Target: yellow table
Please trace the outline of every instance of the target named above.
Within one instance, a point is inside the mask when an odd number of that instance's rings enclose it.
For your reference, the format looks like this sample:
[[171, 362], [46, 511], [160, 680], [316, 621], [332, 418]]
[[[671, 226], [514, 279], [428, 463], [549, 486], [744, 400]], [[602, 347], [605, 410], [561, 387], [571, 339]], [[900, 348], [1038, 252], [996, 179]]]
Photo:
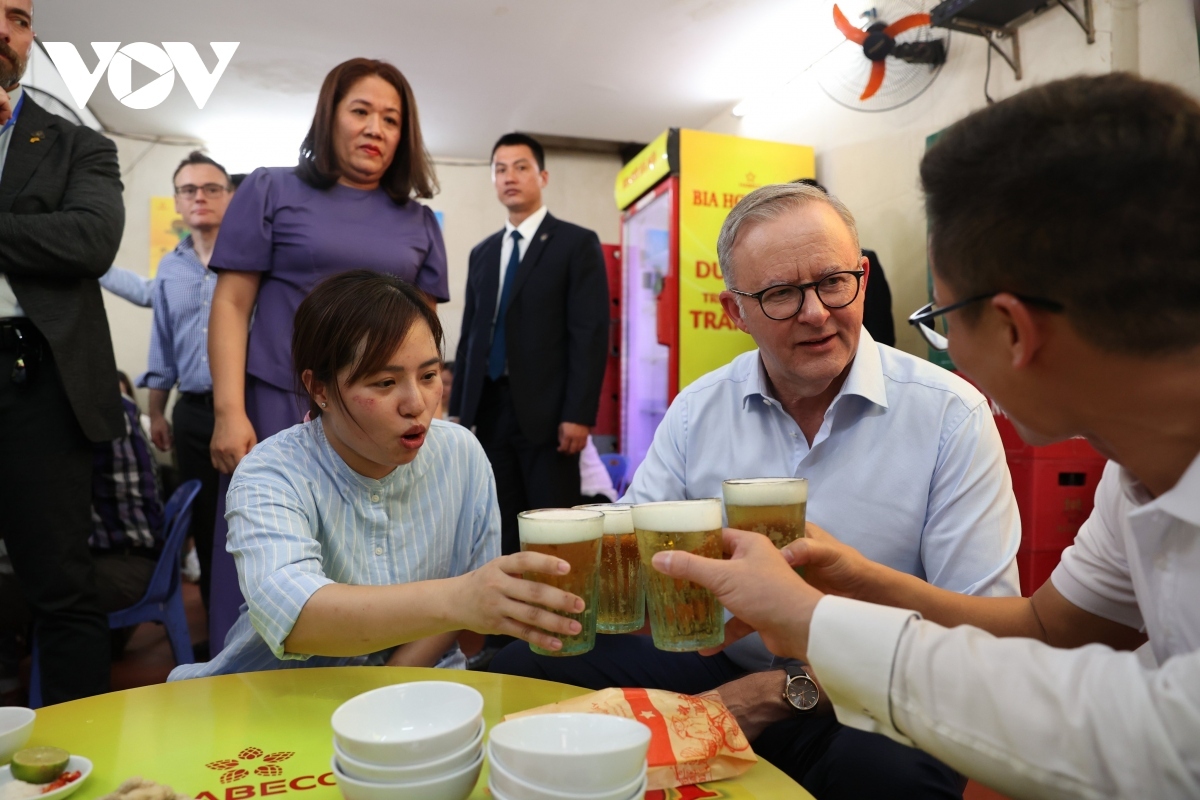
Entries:
[[[122, 691], [40, 709], [29, 746], [55, 745], [93, 760], [94, 772], [71, 800], [91, 800], [107, 794], [129, 777], [140, 776], [168, 785], [199, 800], [248, 800], [279, 795], [279, 800], [341, 800], [329, 770], [332, 753], [331, 713], [345, 700], [376, 687], [416, 680], [449, 680], [471, 685], [484, 694], [484, 719], [489, 728], [507, 714], [585, 694], [587, 690], [556, 683], [509, 676], [450, 670], [351, 667], [290, 669], [207, 678]], [[655, 800], [812, 798], [808, 793], [769, 763], [761, 761], [737, 779], [647, 795]], [[488, 799], [486, 766], [471, 798]]]

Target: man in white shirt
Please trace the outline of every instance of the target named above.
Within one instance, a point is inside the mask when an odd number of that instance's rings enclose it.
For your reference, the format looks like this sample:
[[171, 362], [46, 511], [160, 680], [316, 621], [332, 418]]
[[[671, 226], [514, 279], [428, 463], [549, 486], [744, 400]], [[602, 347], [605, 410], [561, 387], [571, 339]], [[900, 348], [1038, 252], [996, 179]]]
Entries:
[[[951, 128], [923, 160], [936, 304], [912, 315], [916, 323], [950, 319], [947, 335], [925, 328], [930, 344], [948, 346], [955, 363], [1006, 409], [1027, 441], [1040, 444], [1080, 435], [1112, 459], [1097, 490], [1095, 508], [1048, 582], [1031, 598], [977, 598], [946, 592], [876, 564], [821, 531], [779, 554], [756, 534], [726, 533], [732, 560], [717, 562], [676, 554], [656, 557], [655, 568], [711, 587], [740, 620], [727, 627], [730, 638], [752, 626], [776, 654], [809, 659], [844, 723], [910, 743], [1011, 797], [1200, 797], [1200, 225], [1200, 105], [1176, 88], [1117, 74], [1047, 83], [975, 114]], [[811, 586], [793, 575], [789, 564], [804, 564]]]
[[[808, 516], [882, 563], [948, 590], [986, 596], [1017, 595], [1020, 521], [999, 435], [987, 399], [960, 378], [921, 359], [875, 343], [863, 326], [863, 286], [871, 279], [850, 210], [817, 186], [786, 184], [759, 188], [729, 213], [717, 244], [727, 289], [721, 299], [733, 323], [751, 335], [759, 347], [689, 385], [672, 404], [623, 501], [636, 503], [722, 496], [723, 479], [801, 476], [809, 481]], [[717, 688], [759, 753], [821, 798], [962, 796], [960, 778], [935, 760], [882, 738], [839, 726], [827, 704], [797, 709], [785, 697], [789, 665], [776, 663], [756, 637], [711, 658], [657, 651], [645, 636], [605, 636], [591, 653], [571, 659], [542, 658], [517, 642], [497, 655], [491, 670], [587, 686], [640, 686], [696, 694]]]

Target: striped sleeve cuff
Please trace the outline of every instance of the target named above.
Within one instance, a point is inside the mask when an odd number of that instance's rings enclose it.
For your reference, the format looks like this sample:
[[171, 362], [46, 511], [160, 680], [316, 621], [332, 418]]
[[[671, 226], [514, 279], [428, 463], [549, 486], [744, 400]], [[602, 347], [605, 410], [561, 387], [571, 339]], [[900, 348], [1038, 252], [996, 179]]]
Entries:
[[299, 568], [295, 565], [289, 565], [265, 578], [248, 602], [250, 620], [256, 630], [277, 658], [283, 660], [307, 660], [311, 654], [285, 653], [284, 644], [308, 599], [319, 589], [334, 582], [324, 575]]
[[909, 747], [913, 743], [895, 727], [891, 713], [890, 690], [895, 658], [902, 633], [910, 620], [920, 618], [916, 612], [871, 604], [840, 597], [826, 596], [816, 605], [810, 628], [808, 658], [841, 723], [865, 731], [883, 734]]

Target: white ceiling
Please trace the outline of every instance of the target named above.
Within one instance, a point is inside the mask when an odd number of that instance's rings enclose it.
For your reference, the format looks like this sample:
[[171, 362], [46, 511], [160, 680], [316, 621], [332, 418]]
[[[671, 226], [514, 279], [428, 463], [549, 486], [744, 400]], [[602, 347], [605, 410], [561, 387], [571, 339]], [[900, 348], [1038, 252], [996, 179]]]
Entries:
[[[485, 158], [497, 134], [516, 129], [556, 135], [646, 142], [668, 126], [699, 126], [743, 98], [794, 78], [798, 64], [810, 62], [831, 28], [828, 0], [256, 0], [35, 0], [35, 29], [41, 40], [73, 42], [90, 68], [95, 64], [90, 41], [194, 42], [210, 70], [216, 63], [209, 41], [240, 41], [240, 46], [204, 110], [199, 110], [179, 80], [167, 101], [151, 110], [131, 110], [118, 103], [102, 79], [89, 106], [109, 129], [122, 132], [203, 139], [236, 170], [239, 163], [290, 163], [309, 122], [321, 79], [332, 66], [353, 56], [383, 57], [400, 67], [414, 86], [429, 150], [439, 157]], [[134, 89], [155, 76], [135, 63]]]

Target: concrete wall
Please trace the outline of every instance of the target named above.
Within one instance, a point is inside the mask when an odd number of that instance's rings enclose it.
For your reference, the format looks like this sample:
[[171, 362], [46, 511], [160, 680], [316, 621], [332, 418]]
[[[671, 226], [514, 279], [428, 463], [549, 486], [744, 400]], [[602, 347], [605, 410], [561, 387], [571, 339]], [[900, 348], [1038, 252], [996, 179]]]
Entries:
[[[752, 137], [813, 145], [816, 150], [818, 179], [843, 200], [857, 216], [862, 244], [878, 252], [892, 290], [899, 347], [925, 355], [919, 336], [904, 321], [910, 312], [926, 302], [925, 218], [918, 180], [918, 166], [925, 149], [925, 138], [985, 105], [986, 42], [978, 37], [955, 33], [951, 37], [948, 61], [931, 88], [913, 102], [893, 111], [874, 113], [855, 112], [831, 102], [816, 83], [819, 64], [766, 103], [750, 104], [750, 111], [740, 120], [727, 112], [710, 121], [706, 129]], [[993, 56], [989, 92], [997, 101], [1036, 84], [1078, 74], [1101, 74], [1120, 68], [1179, 85], [1200, 97], [1200, 56], [1197, 51], [1196, 21], [1190, 0], [1095, 0], [1096, 42], [1089, 46], [1082, 31], [1062, 9], [1054, 9], [1019, 29], [1024, 78], [1018, 82], [1002, 59]]]
[[[459, 334], [469, 251], [476, 243], [504, 225], [505, 214], [494, 193], [487, 163], [440, 162], [436, 170], [443, 190], [429, 204], [445, 214], [445, 236], [448, 253], [452, 302], [439, 306], [446, 331], [448, 357], [453, 357]], [[172, 172], [193, 147], [153, 143], [115, 136], [125, 188], [126, 227], [115, 264], [146, 276], [149, 269], [149, 218], [151, 197], [172, 194]], [[613, 185], [621, 164], [617, 157], [586, 153], [552, 151], [546, 155], [551, 179], [544, 198], [555, 216], [595, 229], [604, 243], [619, 242], [619, 218], [612, 196]], [[146, 369], [152, 314], [106, 292], [104, 296], [118, 367], [134, 378]]]

